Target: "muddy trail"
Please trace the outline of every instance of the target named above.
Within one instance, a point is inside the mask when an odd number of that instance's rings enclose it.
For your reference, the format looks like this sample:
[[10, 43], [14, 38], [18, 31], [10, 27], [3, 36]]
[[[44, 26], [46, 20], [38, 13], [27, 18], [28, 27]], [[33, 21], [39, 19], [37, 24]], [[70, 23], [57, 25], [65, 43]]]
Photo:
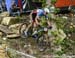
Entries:
[[[36, 43], [36, 40], [32, 38], [31, 37], [27, 38], [27, 39], [21, 38], [21, 37], [17, 37], [17, 38], [6, 38], [6, 37], [0, 37], [1, 39], [0, 39], [0, 42], [1, 44], [6, 44], [7, 45], [6, 51], [7, 50], [7, 53], [3, 54], [1, 53], [3, 55], [7, 54], [9, 56], [9, 58], [47, 58], [48, 54], [50, 57], [55, 54], [54, 52], [54, 49], [56, 49], [56, 48], [54, 48], [54, 46], [49, 47], [45, 51], [43, 51], [42, 52], [39, 50], [38, 44]], [[69, 47], [72, 47], [68, 49], [67, 48], [65, 48], [65, 51], [67, 52], [66, 54], [69, 54], [69, 55], [75, 55], [75, 49], [74, 48], [75, 48], [75, 33], [73, 32], [69, 39], [72, 39], [72, 43], [69, 42], [68, 40], [69, 43], [68, 44], [70, 43], [70, 46]], [[75, 24], [75, 17], [71, 18], [71, 17], [68, 17], [68, 19], [67, 20], [69, 20], [69, 24], [73, 23], [72, 24]], [[20, 22], [24, 22], [24, 20], [23, 20], [22, 21], [20, 20]], [[17, 31], [16, 29], [14, 32]], [[65, 27], [66, 28], [66, 26]], [[3, 38], [5, 38], [3, 39]], [[68, 29], [68, 28], [67, 29]], [[14, 30], [14, 29], [13, 29]], [[68, 47], [68, 46], [67, 46]], [[3, 51], [4, 51], [4, 50]], [[43, 56], [44, 56], [44, 57]], [[45, 57], [46, 56], [46, 57]]]

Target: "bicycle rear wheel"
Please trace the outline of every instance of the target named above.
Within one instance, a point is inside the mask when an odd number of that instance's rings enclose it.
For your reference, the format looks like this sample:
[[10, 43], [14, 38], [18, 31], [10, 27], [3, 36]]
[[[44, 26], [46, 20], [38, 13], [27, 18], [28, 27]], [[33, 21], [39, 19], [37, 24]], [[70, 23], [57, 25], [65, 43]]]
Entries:
[[26, 30], [29, 24], [27, 23], [23, 23], [20, 27], [19, 31], [21, 38], [27, 38]]

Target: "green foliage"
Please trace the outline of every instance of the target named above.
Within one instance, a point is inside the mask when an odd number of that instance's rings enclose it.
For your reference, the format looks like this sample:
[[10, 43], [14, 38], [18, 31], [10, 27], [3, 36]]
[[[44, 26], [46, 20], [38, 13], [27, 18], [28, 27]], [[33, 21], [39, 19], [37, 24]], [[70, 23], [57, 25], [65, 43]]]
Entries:
[[51, 32], [52, 34], [55, 38], [53, 42], [55, 43], [53, 44], [60, 45], [62, 43], [66, 36], [64, 32], [63, 34], [62, 30], [61, 32], [59, 30]]
[[56, 37], [55, 41], [54, 39], [55, 42], [53, 42], [57, 45], [60, 45], [64, 39], [60, 38], [61, 37]]
[[59, 8], [55, 8], [54, 14], [55, 12], [55, 14], [59, 12], [61, 10]]
[[60, 56], [65, 53], [63, 52], [65, 51], [60, 50], [62, 51], [57, 51], [56, 54]]
[[56, 0], [51, 0], [51, 3], [54, 4], [56, 3]]
[[41, 17], [40, 21], [40, 25], [45, 27], [46, 25], [47, 27], [47, 21], [44, 15], [43, 17]]
[[[56, 54], [60, 56], [69, 52], [70, 51], [71, 52], [72, 49], [71, 44], [72, 46], [72, 41], [68, 39], [65, 38], [60, 44], [61, 48], [61, 50], [55, 51], [55, 55]], [[71, 49], [71, 50], [70, 50], [70, 49]]]
[[46, 0], [33, 0], [36, 2], [41, 2], [42, 3], [42, 7], [45, 7], [46, 5]]
[[60, 17], [56, 17], [58, 18], [54, 19], [55, 24], [56, 23], [58, 29], [61, 28], [59, 29], [63, 29], [66, 22], [66, 21], [67, 20]]
[[11, 58], [17, 58], [17, 56], [16, 52], [11, 49], [7, 51], [8, 56]]
[[46, 5], [46, 0], [41, 0], [42, 4], [42, 7], [45, 7]]

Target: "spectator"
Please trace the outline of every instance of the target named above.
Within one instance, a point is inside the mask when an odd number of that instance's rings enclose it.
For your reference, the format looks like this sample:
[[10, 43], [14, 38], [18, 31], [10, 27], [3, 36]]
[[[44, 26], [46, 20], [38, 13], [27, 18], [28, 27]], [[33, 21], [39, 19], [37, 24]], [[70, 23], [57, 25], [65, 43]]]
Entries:
[[0, 12], [2, 12], [3, 11], [2, 6], [2, 0], [0, 0]]
[[16, 14], [20, 15], [20, 9], [21, 8], [17, 7], [17, 5], [14, 0], [13, 0], [11, 5], [10, 12], [11, 10], [10, 15], [15, 15]]

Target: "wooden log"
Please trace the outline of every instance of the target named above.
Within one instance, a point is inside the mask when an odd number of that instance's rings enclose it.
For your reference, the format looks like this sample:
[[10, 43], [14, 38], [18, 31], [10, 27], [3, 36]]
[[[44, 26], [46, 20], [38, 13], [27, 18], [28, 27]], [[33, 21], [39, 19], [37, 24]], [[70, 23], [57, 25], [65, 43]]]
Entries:
[[11, 34], [6, 36], [8, 38], [15, 38], [20, 37], [20, 34]]
[[0, 26], [0, 31], [6, 34], [12, 34], [13, 32], [5, 26], [1, 25]]

